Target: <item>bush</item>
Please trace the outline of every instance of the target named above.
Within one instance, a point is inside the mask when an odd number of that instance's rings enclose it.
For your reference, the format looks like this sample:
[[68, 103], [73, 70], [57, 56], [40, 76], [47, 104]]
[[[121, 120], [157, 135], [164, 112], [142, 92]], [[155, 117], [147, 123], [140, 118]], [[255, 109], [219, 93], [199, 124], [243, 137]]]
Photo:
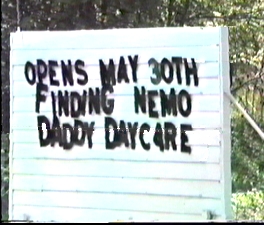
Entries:
[[234, 214], [234, 220], [246, 220], [257, 221], [264, 220], [264, 191], [262, 191], [253, 190], [245, 193], [239, 193], [233, 194], [232, 199], [233, 208]]

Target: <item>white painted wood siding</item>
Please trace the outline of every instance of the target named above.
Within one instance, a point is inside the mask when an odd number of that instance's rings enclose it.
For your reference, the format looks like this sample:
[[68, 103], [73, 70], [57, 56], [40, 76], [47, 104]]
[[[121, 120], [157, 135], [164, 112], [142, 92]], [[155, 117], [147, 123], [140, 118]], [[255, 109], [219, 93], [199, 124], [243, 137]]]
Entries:
[[[229, 100], [223, 97], [223, 91], [229, 91], [228, 28], [200, 28], [168, 28], [126, 29], [79, 31], [34, 31], [11, 33], [10, 72], [10, 177], [9, 220], [18, 220], [27, 218], [34, 221], [83, 222], [105, 222], [121, 220], [148, 221], [206, 220], [204, 212], [209, 210], [217, 215], [216, 219], [226, 219], [231, 218], [230, 137]], [[93, 148], [89, 149], [86, 141], [83, 147], [74, 147], [70, 150], [66, 151], [59, 147], [39, 147], [37, 117], [35, 110], [36, 86], [29, 86], [24, 75], [24, 65], [28, 60], [35, 64], [37, 59], [50, 60], [83, 60], [90, 80], [86, 86], [49, 86], [49, 91], [67, 90], [81, 92], [91, 87], [101, 87], [99, 64], [99, 59], [103, 59], [107, 65], [111, 57], [117, 65], [120, 57], [124, 55], [130, 84], [121, 83], [114, 86], [114, 93], [108, 96], [115, 99], [115, 108], [110, 117], [128, 122], [149, 123], [152, 129], [144, 135], [146, 142], [151, 142], [151, 148], [148, 152], [142, 148], [137, 135], [135, 150], [122, 146], [113, 150], [105, 150], [104, 123], [105, 114], [80, 116], [80, 120], [90, 122], [95, 120], [95, 130], [93, 136]], [[149, 118], [148, 114], [134, 113], [134, 86], [143, 86], [148, 90], [164, 90], [167, 94], [171, 88], [188, 90], [192, 97], [192, 113], [186, 118], [179, 115], [156, 118]], [[183, 85], [178, 85], [176, 79], [169, 85], [162, 81], [159, 85], [154, 85], [149, 81], [153, 71], [148, 65], [148, 60], [153, 57], [159, 61], [164, 57], [169, 59], [173, 56], [195, 58], [198, 67], [199, 87], [194, 87], [192, 77], [190, 86], [185, 85], [184, 71], [182, 67]], [[176, 142], [178, 149], [161, 152], [153, 142], [154, 129], [157, 122], [173, 122], [177, 128], [183, 123], [191, 124], [194, 130], [187, 133], [192, 150], [191, 154], [181, 153], [180, 148], [180, 138], [177, 134]], [[138, 55], [137, 84], [132, 83], [132, 75], [127, 55]], [[40, 104], [40, 114], [52, 119], [51, 97], [48, 95], [46, 102]], [[59, 121], [73, 123], [73, 118], [62, 116]], [[62, 82], [61, 71], [58, 67], [56, 79]], [[155, 106], [159, 114], [161, 110], [158, 98]], [[76, 82], [75, 72], [73, 76]], [[49, 85], [49, 81], [43, 81]]]

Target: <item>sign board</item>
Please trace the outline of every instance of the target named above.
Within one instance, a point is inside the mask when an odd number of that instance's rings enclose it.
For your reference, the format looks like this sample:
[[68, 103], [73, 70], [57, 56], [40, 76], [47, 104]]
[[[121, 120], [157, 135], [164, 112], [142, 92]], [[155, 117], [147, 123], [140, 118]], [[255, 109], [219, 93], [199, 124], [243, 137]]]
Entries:
[[196, 28], [163, 28], [63, 31], [27, 31], [11, 33], [10, 107], [11, 111], [10, 120], [10, 220], [20, 220], [72, 222], [145, 221], [163, 221], [221, 219], [230, 219], [231, 202], [230, 149], [230, 129], [229, 102], [223, 92], [229, 92], [229, 68], [228, 29], [224, 27]]

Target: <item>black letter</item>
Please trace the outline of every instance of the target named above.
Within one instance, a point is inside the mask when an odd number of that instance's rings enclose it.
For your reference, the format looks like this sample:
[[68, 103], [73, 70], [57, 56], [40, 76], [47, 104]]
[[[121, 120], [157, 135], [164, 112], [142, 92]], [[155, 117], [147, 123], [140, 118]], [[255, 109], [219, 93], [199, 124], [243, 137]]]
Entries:
[[129, 83], [129, 79], [127, 73], [127, 71], [124, 58], [122, 55], [120, 58], [119, 64], [118, 71], [117, 75], [118, 83], [121, 83], [122, 79], [123, 81], [124, 79], [125, 83]]
[[39, 83], [43, 83], [43, 79], [47, 76], [47, 66], [45, 62], [43, 60], [39, 59], [37, 61], [37, 69], [38, 79]]
[[[173, 66], [169, 60], [167, 58], [163, 58], [161, 62], [161, 75], [164, 81], [168, 84], [170, 84], [173, 80]], [[169, 68], [169, 77], [167, 78], [165, 74], [165, 68], [166, 64]]]
[[[66, 123], [64, 124], [63, 125], [62, 139], [63, 141], [63, 149], [65, 150], [69, 150], [73, 147], [74, 143], [73, 142], [73, 137], [72, 139], [74, 131], [72, 126], [70, 124]], [[70, 134], [70, 139], [68, 143], [67, 139], [67, 134], [69, 130]]]
[[[36, 74], [34, 64], [30, 63], [32, 62], [27, 61], [25, 65], [24, 74], [25, 72], [25, 77], [27, 81], [30, 85], [34, 85], [36, 81]], [[29, 70], [33, 71], [32, 72], [32, 79], [29, 78]]]
[[54, 146], [56, 142], [58, 143], [61, 148], [64, 145], [63, 140], [62, 132], [64, 132], [61, 129], [59, 121], [56, 115], [54, 115], [53, 120], [52, 128], [50, 132], [52, 137], [51, 144], [52, 148]]
[[143, 123], [141, 127], [140, 126], [139, 137], [142, 147], [146, 150], [149, 150], [150, 148], [150, 143], [145, 143], [144, 138], [143, 139], [144, 132], [145, 130], [149, 131], [150, 130], [150, 126], [146, 123]]
[[185, 71], [186, 75], [186, 85], [188, 85], [189, 87], [190, 83], [190, 76], [193, 75], [194, 79], [194, 85], [197, 86], [198, 86], [199, 80], [198, 81], [197, 69], [195, 60], [193, 58], [191, 59], [192, 63], [192, 67], [194, 68], [189, 68], [189, 66], [186, 58], [184, 58]]
[[138, 60], [138, 55], [135, 55], [133, 59], [131, 58], [133, 57], [129, 56], [128, 57], [132, 71], [133, 82], [136, 83], [137, 81], [137, 68], [138, 64], [137, 66]]
[[160, 90], [160, 94], [161, 108], [161, 112], [163, 117], [166, 117], [166, 112], [169, 116], [171, 113], [175, 116], [177, 116], [177, 99], [176, 94], [174, 88], [171, 88], [170, 92], [169, 97], [165, 94], [164, 90]]
[[126, 128], [125, 123], [122, 119], [120, 122], [119, 129], [119, 136], [120, 146], [123, 142], [125, 145], [125, 147], [129, 147], [129, 143], [127, 135], [127, 131]]
[[75, 69], [76, 73], [83, 76], [83, 79], [78, 78], [77, 81], [78, 84], [82, 85], [86, 85], [88, 82], [88, 75], [84, 69], [82, 68], [85, 66], [84, 61], [78, 59], [75, 63]]
[[190, 125], [185, 124], [181, 124], [180, 128], [181, 130], [181, 152], [185, 152], [190, 154], [191, 152], [191, 148], [190, 146], [186, 146], [186, 142], [188, 142], [188, 138], [185, 132], [186, 131], [190, 131], [192, 130], [192, 126]]
[[164, 136], [165, 142], [165, 149], [169, 150], [170, 144], [169, 146], [170, 141], [173, 149], [173, 150], [177, 150], [177, 148], [175, 140], [177, 132], [175, 127], [173, 123], [167, 122], [165, 122], [165, 138]]
[[92, 148], [93, 145], [92, 138], [93, 133], [94, 129], [95, 122], [91, 122], [90, 125], [89, 127], [89, 125], [86, 121], [84, 124], [83, 122], [83, 132], [87, 134], [88, 143], [88, 147], [91, 148]]
[[154, 138], [153, 138], [155, 145], [159, 147], [160, 149], [160, 151], [164, 151], [163, 133], [163, 131], [160, 124], [161, 123], [157, 123], [155, 130]]
[[[81, 97], [79, 93], [74, 91], [73, 92], [72, 91], [70, 95], [71, 111], [71, 117], [73, 118], [77, 117], [78, 118], [80, 116], [81, 112], [80, 110], [81, 106]], [[75, 110], [75, 101], [77, 103], [77, 107]]]
[[182, 58], [183, 57], [172, 57], [172, 62], [176, 64], [176, 68], [177, 80], [178, 84], [182, 84], [181, 70]]
[[[117, 129], [117, 125], [114, 119], [110, 117], [105, 117], [105, 137], [106, 149], [113, 149], [117, 146], [119, 145], [119, 134]], [[110, 128], [108, 127], [112, 126], [114, 131], [114, 138], [112, 142], [111, 143], [109, 139], [110, 133]]]
[[112, 58], [111, 60], [110, 58], [109, 63], [108, 69], [102, 60], [100, 59], [99, 61], [100, 69], [101, 83], [103, 87], [106, 84], [114, 85], [116, 84], [115, 71], [115, 66]]
[[137, 122], [133, 124], [133, 127], [132, 125], [129, 121], [128, 123], [128, 127], [130, 135], [131, 141], [131, 148], [134, 149], [135, 149], [136, 144], [135, 142], [135, 138], [137, 130], [138, 124]]
[[[85, 135], [86, 131], [84, 129], [83, 122], [79, 120], [76, 120], [75, 118], [74, 123], [74, 131], [72, 137], [72, 139], [73, 143], [79, 146], [83, 146], [83, 145], [85, 141]], [[79, 139], [78, 135], [79, 137], [79, 129], [81, 129], [81, 136]]]
[[40, 103], [41, 102], [45, 102], [46, 100], [46, 96], [41, 93], [43, 91], [47, 92], [48, 90], [48, 86], [45, 84], [41, 83], [37, 83], [36, 88], [36, 101], [35, 110], [38, 114], [39, 113]]
[[134, 100], [135, 112], [138, 113], [139, 111], [138, 107], [140, 104], [141, 111], [144, 113], [146, 113], [146, 97], [145, 92], [146, 92], [144, 87], [141, 87], [141, 90], [142, 94], [140, 94], [139, 89], [136, 87], [134, 87]]
[[[45, 116], [39, 116], [37, 117], [38, 129], [39, 139], [40, 143], [40, 147], [44, 147], [49, 145], [51, 141], [50, 130], [50, 123], [47, 117]], [[44, 123], [46, 125], [47, 135], [46, 139], [43, 138], [43, 134], [42, 125]]]
[[79, 110], [81, 115], [85, 116], [86, 112], [87, 95], [87, 91], [84, 90], [80, 100]]
[[71, 60], [68, 60], [68, 64], [67, 66], [63, 60], [61, 60], [62, 75], [63, 79], [64, 86], [67, 86], [67, 82], [69, 82], [70, 86], [73, 86], [74, 84], [72, 70]]
[[59, 90], [58, 93], [58, 106], [59, 116], [62, 116], [62, 111], [64, 111], [65, 116], [69, 117], [69, 96], [68, 91], [64, 91], [64, 95], [63, 97], [62, 91]]
[[152, 77], [150, 78], [152, 83], [152, 84], [156, 85], [160, 83], [161, 79], [161, 74], [159, 70], [159, 65], [157, 61], [153, 58], [151, 58], [148, 62], [148, 63], [150, 67], [153, 63], [154, 64], [153, 73], [154, 74], [156, 75], [156, 78], [152, 78]]
[[96, 88], [95, 91], [96, 92], [95, 95], [92, 88], [89, 88], [89, 114], [91, 115], [93, 111], [93, 108], [96, 114], [100, 114], [100, 92], [99, 88]]
[[158, 91], [154, 90], [156, 91], [148, 91], [148, 99], [149, 113], [149, 117], [152, 118], [158, 118], [159, 116], [158, 112], [153, 110], [155, 107], [155, 100], [154, 102], [153, 97], [158, 96]]
[[50, 85], [57, 86], [59, 86], [59, 82], [58, 80], [54, 80], [55, 75], [56, 77], [56, 72], [54, 68], [52, 67], [56, 67], [58, 66], [58, 62], [56, 61], [50, 60], [48, 61], [48, 65], [50, 80]]
[[[187, 91], [183, 90], [181, 90], [178, 95], [178, 105], [179, 111], [183, 117], [188, 117], [190, 115], [192, 107], [191, 97]], [[184, 111], [183, 106], [183, 98], [186, 98], [187, 107]]]
[[102, 108], [105, 114], [109, 115], [112, 114], [112, 113], [114, 109], [114, 99], [111, 99], [107, 100], [106, 96], [106, 92], [109, 91], [111, 93], [115, 92], [114, 91], [113, 87], [110, 85], [107, 84], [103, 86], [101, 94], [101, 100]]

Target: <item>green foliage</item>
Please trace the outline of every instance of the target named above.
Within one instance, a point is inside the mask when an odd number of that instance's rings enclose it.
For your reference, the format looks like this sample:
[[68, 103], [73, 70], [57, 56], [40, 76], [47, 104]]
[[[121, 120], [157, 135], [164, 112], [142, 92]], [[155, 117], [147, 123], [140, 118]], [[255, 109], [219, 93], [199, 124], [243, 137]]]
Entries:
[[[1, 182], [8, 183], [9, 179], [9, 170], [8, 163], [9, 145], [9, 141], [8, 134], [1, 134]], [[1, 196], [6, 195], [8, 191], [7, 189], [2, 186], [1, 187]]]
[[2, 219], [6, 219], [7, 215], [8, 199], [8, 191], [9, 173], [9, 161], [8, 157], [9, 151], [9, 135], [7, 134], [1, 134], [1, 201], [2, 205], [1, 210], [2, 208], [1, 216], [5, 217]]
[[235, 215], [235, 220], [244, 220], [259, 221], [263, 221], [264, 219], [264, 192], [262, 191], [252, 190], [254, 191], [249, 191], [245, 193], [241, 193], [233, 194], [232, 199], [234, 215]]
[[[232, 142], [232, 156], [231, 154], [232, 169], [233, 191], [246, 191], [255, 188], [259, 190], [264, 190], [264, 146], [263, 142], [255, 131], [251, 127], [244, 117], [235, 109], [232, 116], [232, 136], [231, 134]], [[260, 127], [264, 127], [264, 123], [262, 120], [259, 124]]]

